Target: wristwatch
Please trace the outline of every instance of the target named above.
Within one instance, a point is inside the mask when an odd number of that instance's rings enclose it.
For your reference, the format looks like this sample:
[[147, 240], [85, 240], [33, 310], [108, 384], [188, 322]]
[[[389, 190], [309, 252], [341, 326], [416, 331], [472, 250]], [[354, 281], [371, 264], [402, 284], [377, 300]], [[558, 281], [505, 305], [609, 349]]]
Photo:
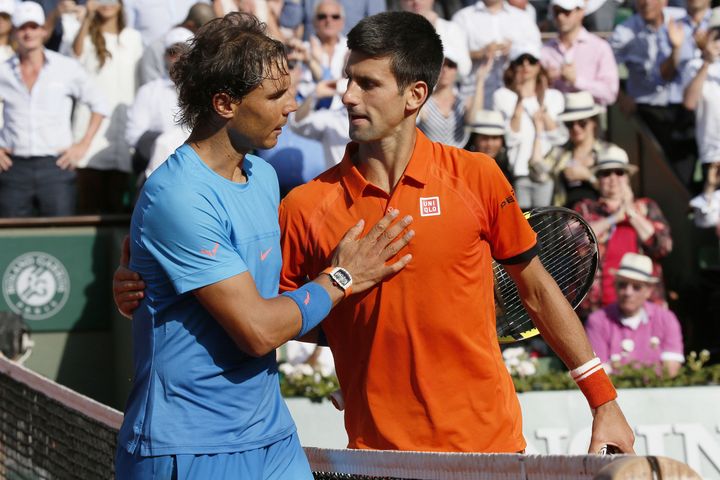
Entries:
[[322, 271], [323, 274], [329, 275], [332, 281], [333, 285], [339, 288], [344, 292], [345, 296], [350, 295], [352, 289], [351, 288], [353, 280], [351, 274], [345, 269], [341, 267], [329, 267]]

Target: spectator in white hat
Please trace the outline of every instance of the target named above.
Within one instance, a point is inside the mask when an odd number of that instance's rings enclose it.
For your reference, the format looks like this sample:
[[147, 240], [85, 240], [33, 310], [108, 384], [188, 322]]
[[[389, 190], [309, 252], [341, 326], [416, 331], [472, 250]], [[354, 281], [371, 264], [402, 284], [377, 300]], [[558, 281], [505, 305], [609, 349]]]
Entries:
[[549, 170], [543, 160], [553, 147], [564, 144], [568, 138], [567, 131], [557, 117], [564, 109], [564, 99], [562, 93], [549, 87], [547, 76], [539, 62], [540, 54], [540, 46], [533, 44], [513, 44], [509, 54], [510, 64], [505, 73], [505, 86], [494, 93], [494, 110], [500, 111], [504, 116], [508, 124], [506, 139], [509, 162], [514, 179], [513, 184], [519, 206], [524, 209], [549, 205], [552, 199], [553, 183], [549, 175]]
[[618, 68], [610, 45], [603, 39], [587, 31], [582, 24], [585, 4], [585, 0], [551, 0], [550, 7], [558, 35], [544, 44], [541, 54], [541, 60], [550, 78], [552, 87], [564, 92], [588, 91], [598, 104], [604, 106], [613, 104], [617, 97], [619, 87]]
[[[78, 214], [121, 213], [128, 210], [129, 205], [124, 204], [129, 182], [130, 164], [130, 148], [125, 139], [127, 111], [134, 100], [138, 86], [137, 75], [138, 63], [143, 53], [142, 37], [138, 31], [126, 25], [122, 0], [92, 0], [87, 3], [87, 12], [72, 45], [72, 52], [88, 73], [97, 89], [103, 94], [111, 113], [102, 123], [87, 152], [78, 163]], [[92, 112], [80, 105], [74, 112], [74, 133], [77, 139], [87, 127]]]
[[599, 152], [608, 148], [611, 144], [600, 139], [600, 126], [599, 117], [601, 110], [589, 92], [577, 92], [565, 94], [565, 109], [557, 118], [565, 124], [569, 134], [569, 139], [567, 143], [559, 147], [555, 147], [549, 156], [552, 164], [553, 175], [555, 179], [554, 204], [571, 208], [577, 202], [586, 198], [594, 200], [598, 199], [597, 180], [591, 170], [595, 165]]
[[664, 370], [669, 377], [676, 376], [684, 360], [684, 350], [681, 326], [675, 314], [667, 308], [649, 301], [659, 281], [653, 272], [653, 263], [649, 257], [635, 253], [626, 253], [622, 258], [615, 276], [614, 288], [617, 294], [617, 301], [591, 314], [586, 323], [586, 332], [594, 351], [607, 368], [615, 369], [622, 365], [653, 366]]
[[469, 150], [486, 154], [494, 159], [505, 175], [508, 181], [512, 183], [512, 176], [509, 169], [504, 139], [506, 129], [504, 117], [500, 112], [488, 110], [481, 110], [475, 113], [472, 121], [468, 125], [470, 133]]
[[[74, 168], [86, 154], [108, 110], [102, 96], [97, 90], [81, 65], [75, 60], [45, 49], [43, 43], [46, 37], [45, 16], [41, 7], [36, 3], [28, 1], [17, 5], [12, 17], [18, 53], [0, 65], [0, 96], [4, 101], [3, 117], [4, 126], [0, 133], [0, 217], [27, 217], [36, 213], [42, 216], [65, 216], [74, 214], [76, 193]], [[71, 128], [71, 114], [74, 103], [88, 105], [92, 114], [83, 135], [74, 143]]]
[[[622, 148], [612, 145], [598, 153], [597, 163], [591, 170], [597, 178], [599, 194], [598, 200], [585, 199], [576, 203], [574, 207], [590, 224], [598, 239], [599, 261], [598, 268], [593, 285], [581, 307], [581, 314], [586, 314], [616, 301], [617, 297], [614, 285], [616, 271], [623, 255], [628, 252], [641, 253], [650, 257], [653, 261], [653, 275], [662, 280], [662, 270], [660, 261], [672, 251], [673, 244], [669, 224], [657, 203], [649, 198], [635, 198], [630, 185], [630, 176], [638, 171], [637, 166], [630, 164], [627, 154]], [[665, 292], [660, 281], [652, 293], [651, 299], [657, 303], [665, 303]]]
[[524, 11], [517, 8], [502, 0], [481, 0], [470, 6], [464, 8], [453, 14], [452, 21], [462, 29], [467, 38], [468, 48], [473, 65], [472, 74], [463, 81], [462, 93], [466, 96], [473, 95], [476, 83], [475, 73], [477, 69], [491, 58], [496, 59], [486, 81], [485, 90], [484, 108], [493, 108], [493, 92], [503, 86], [503, 74], [506, 66], [511, 44], [531, 44], [539, 48], [541, 44], [540, 33], [537, 26]]
[[696, 201], [701, 202], [705, 196], [709, 201], [714, 194], [716, 179], [714, 174], [712, 181], [707, 171], [715, 165], [713, 171], [717, 171], [717, 165], [720, 161], [720, 7], [716, 7], [712, 12], [709, 22], [709, 32], [702, 56], [691, 61], [688, 68], [684, 73], [685, 77], [684, 105], [687, 109], [695, 111], [696, 119], [696, 138], [699, 149], [699, 159], [704, 164], [706, 181], [703, 195]]
[[12, 22], [11, 19], [15, 6], [15, 0], [0, 0], [0, 63], [11, 57], [14, 53], [11, 43]]

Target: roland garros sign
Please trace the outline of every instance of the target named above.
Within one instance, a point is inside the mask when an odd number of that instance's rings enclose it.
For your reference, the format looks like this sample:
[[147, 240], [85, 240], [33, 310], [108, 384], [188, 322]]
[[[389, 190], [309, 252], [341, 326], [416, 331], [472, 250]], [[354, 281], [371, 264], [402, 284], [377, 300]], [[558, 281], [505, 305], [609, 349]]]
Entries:
[[3, 295], [9, 308], [27, 320], [45, 320], [57, 314], [63, 307], [68, 299], [70, 291], [70, 284], [68, 272], [62, 263], [52, 255], [42, 252], [28, 252], [12, 260], [4, 272], [2, 280]]

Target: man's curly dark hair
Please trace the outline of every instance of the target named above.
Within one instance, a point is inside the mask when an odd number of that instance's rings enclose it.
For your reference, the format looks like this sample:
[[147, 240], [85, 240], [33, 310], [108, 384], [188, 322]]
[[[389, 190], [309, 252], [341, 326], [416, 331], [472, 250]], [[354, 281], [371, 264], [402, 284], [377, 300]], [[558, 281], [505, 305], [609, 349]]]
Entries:
[[287, 74], [285, 49], [282, 43], [267, 36], [265, 32], [265, 25], [252, 15], [241, 13], [230, 13], [224, 17], [210, 21], [198, 30], [192, 42], [185, 48], [171, 70], [171, 77], [177, 88], [180, 110], [180, 122], [191, 129], [197, 126], [200, 122], [207, 121], [214, 112], [212, 100], [217, 93], [226, 93], [235, 101], [241, 101], [244, 97], [272, 75], [281, 76]]

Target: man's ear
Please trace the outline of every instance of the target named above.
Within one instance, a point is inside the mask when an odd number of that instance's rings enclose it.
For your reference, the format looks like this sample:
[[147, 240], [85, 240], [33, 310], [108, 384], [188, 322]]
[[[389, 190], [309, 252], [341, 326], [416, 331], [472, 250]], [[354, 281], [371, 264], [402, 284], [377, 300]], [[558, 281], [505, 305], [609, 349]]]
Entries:
[[427, 99], [429, 92], [428, 85], [423, 81], [417, 81], [406, 88], [406, 109], [409, 111], [415, 111], [420, 109]]
[[224, 92], [220, 92], [213, 95], [212, 100], [212, 105], [214, 110], [221, 118], [228, 119], [232, 118], [234, 114], [234, 107], [240, 102], [233, 101], [232, 97], [228, 94]]

